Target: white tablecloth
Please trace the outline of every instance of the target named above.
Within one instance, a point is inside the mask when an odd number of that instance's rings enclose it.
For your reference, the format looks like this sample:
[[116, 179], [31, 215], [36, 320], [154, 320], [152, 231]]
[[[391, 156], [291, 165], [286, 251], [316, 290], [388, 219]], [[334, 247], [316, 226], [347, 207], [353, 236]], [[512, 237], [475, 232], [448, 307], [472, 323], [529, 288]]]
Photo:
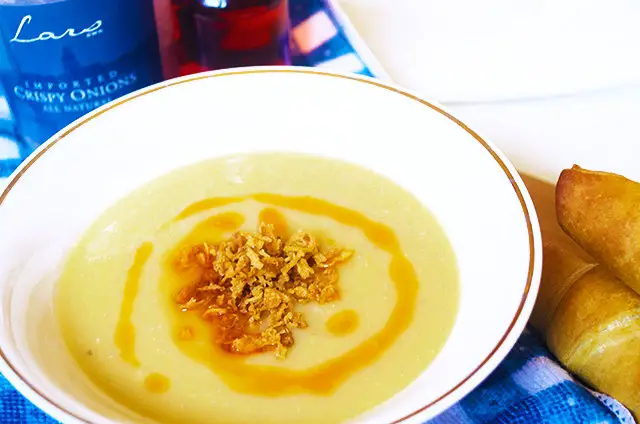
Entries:
[[640, 181], [640, 127], [638, 123], [640, 108], [640, 84], [564, 97], [551, 98], [534, 101], [522, 101], [486, 104], [453, 104], [448, 106], [459, 118], [497, 144], [520, 170], [554, 181], [562, 169], [577, 164], [587, 168], [599, 169], [623, 174], [630, 178]]

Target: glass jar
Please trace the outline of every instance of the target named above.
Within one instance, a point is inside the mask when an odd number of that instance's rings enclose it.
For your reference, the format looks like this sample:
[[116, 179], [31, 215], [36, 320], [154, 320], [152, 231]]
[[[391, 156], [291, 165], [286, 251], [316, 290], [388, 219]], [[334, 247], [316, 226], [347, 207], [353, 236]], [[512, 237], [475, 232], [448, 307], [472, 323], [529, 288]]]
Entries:
[[290, 26], [287, 0], [172, 0], [178, 60], [180, 64], [180, 74], [185, 75], [200, 71], [249, 66], [270, 65], [291, 65], [290, 42]]

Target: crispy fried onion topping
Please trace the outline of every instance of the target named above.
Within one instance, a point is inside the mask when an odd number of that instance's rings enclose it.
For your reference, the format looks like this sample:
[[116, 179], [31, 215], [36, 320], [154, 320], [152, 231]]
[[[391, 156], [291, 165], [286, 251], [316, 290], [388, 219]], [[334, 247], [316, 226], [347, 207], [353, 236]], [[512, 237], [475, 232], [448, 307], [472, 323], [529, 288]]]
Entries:
[[286, 239], [275, 234], [274, 227], [270, 224], [261, 223], [257, 232], [235, 232], [230, 239], [214, 245], [204, 244], [196, 245], [184, 250], [179, 259], [179, 267], [198, 267], [201, 271], [199, 281], [180, 290], [174, 298], [184, 312], [194, 311], [201, 314], [202, 318], [212, 323], [215, 330], [215, 342], [228, 352], [239, 354], [249, 354], [272, 351], [277, 358], [284, 359], [295, 341], [292, 329], [297, 328], [302, 329], [308, 326], [303, 313], [295, 311], [296, 305], [311, 302], [323, 304], [337, 300], [340, 296], [337, 266], [348, 261], [354, 255], [352, 250], [337, 248], [322, 249], [317, 239], [311, 233], [300, 230]]

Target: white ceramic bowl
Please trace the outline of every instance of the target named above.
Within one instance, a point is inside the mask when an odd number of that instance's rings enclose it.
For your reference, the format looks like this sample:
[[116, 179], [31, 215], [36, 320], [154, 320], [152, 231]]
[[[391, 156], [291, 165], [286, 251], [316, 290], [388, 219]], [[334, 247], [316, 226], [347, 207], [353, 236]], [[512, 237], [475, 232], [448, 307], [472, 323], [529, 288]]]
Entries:
[[67, 127], [41, 147], [15, 172], [0, 199], [0, 355], [0, 371], [29, 399], [52, 416], [64, 422], [104, 423], [129, 422], [118, 406], [99, 395], [70, 359], [61, 341], [52, 312], [52, 290], [63, 256], [88, 226], [104, 209], [133, 189], [173, 169], [211, 157], [255, 151], [292, 151], [338, 158], [373, 169], [412, 191], [434, 213], [453, 244], [460, 272], [461, 296], [457, 320], [448, 341], [433, 363], [404, 391], [355, 420], [363, 423], [422, 422], [448, 408], [479, 384], [502, 360], [514, 344], [527, 321], [536, 296], [541, 268], [541, 247], [538, 223], [531, 200], [514, 168], [499, 151], [443, 109], [403, 91], [374, 80], [293, 68], [249, 68], [185, 77], [144, 89], [110, 104]]

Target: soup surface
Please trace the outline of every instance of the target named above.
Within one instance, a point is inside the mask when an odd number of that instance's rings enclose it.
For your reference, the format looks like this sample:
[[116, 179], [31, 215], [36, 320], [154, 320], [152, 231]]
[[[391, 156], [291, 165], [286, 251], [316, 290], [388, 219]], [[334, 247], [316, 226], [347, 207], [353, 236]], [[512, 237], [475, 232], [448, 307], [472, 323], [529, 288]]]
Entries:
[[[295, 154], [253, 154], [210, 160], [187, 167], [159, 178], [126, 196], [97, 219], [70, 254], [57, 287], [55, 308], [68, 349], [89, 378], [108, 395], [139, 414], [162, 423], [256, 423], [339, 422], [352, 418], [396, 395], [422, 373], [443, 346], [455, 320], [458, 298], [458, 278], [455, 257], [445, 234], [429, 211], [415, 197], [384, 177], [354, 165], [322, 158]], [[183, 311], [175, 300], [176, 293], [193, 282], [175, 270], [173, 256], [177, 250], [198, 243], [218, 243], [239, 231], [256, 231], [258, 220], [268, 220], [292, 233], [303, 228], [324, 243], [353, 250], [353, 257], [338, 267], [340, 299], [322, 304], [313, 302], [297, 305], [309, 327], [294, 329], [295, 343], [282, 360], [270, 352], [235, 356], [213, 342], [211, 326], [200, 315]]]

